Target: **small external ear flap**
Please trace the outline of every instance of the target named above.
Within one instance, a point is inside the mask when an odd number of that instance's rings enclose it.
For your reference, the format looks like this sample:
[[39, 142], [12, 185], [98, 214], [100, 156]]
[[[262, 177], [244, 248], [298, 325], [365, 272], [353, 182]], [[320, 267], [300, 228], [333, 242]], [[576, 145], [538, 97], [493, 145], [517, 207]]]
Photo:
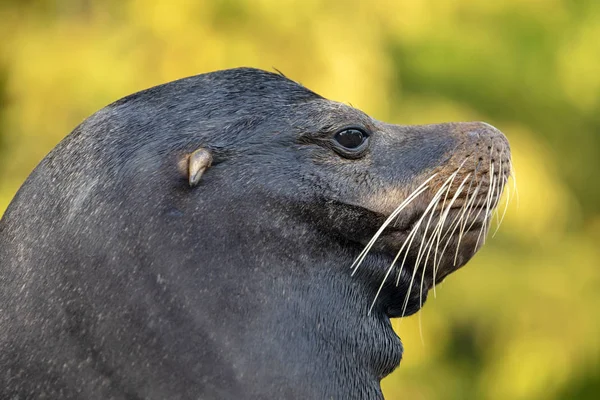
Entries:
[[192, 152], [188, 157], [188, 163], [187, 167], [188, 181], [191, 188], [197, 185], [204, 172], [211, 166], [213, 159], [212, 155], [209, 150], [204, 148], [200, 148]]

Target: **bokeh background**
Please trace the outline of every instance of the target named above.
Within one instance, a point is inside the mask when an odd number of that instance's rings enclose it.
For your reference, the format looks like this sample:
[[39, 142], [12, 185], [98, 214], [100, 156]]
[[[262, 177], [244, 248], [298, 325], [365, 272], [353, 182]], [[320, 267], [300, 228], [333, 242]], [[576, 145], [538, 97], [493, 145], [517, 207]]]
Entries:
[[28, 174], [50, 149], [86, 117], [106, 104], [135, 91], [182, 77], [234, 66], [273, 67], [327, 97], [354, 105], [378, 119], [401, 124], [421, 124], [449, 121], [484, 120], [502, 129], [511, 140], [520, 196], [519, 205], [511, 200], [502, 229], [466, 267], [446, 280], [418, 316], [394, 322], [407, 350], [400, 368], [382, 382], [388, 399], [600, 399], [600, 53], [600, 1], [590, 0], [504, 0], [309, 1], [88, 0], [1, 0], [0, 9], [0, 215]]

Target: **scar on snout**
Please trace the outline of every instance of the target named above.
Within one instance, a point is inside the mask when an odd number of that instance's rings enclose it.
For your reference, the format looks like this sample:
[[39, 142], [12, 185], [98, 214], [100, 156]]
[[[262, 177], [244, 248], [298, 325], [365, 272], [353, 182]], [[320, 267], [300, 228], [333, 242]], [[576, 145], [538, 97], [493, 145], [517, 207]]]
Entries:
[[188, 155], [187, 153], [180, 161], [178, 165], [180, 171], [185, 175], [187, 175], [189, 186], [193, 187], [197, 185], [205, 171], [211, 166], [213, 159], [211, 152], [204, 148], [199, 148]]

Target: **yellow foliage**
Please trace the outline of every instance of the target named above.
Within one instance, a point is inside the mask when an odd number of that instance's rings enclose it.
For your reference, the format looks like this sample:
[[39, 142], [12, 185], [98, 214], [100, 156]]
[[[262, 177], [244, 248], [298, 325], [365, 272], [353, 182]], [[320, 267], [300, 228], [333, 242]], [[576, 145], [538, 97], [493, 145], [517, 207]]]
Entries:
[[420, 315], [393, 322], [407, 349], [401, 367], [382, 383], [389, 399], [596, 399], [600, 388], [600, 224], [598, 176], [600, 169], [599, 109], [600, 89], [600, 7], [594, 2], [531, 0], [488, 1], [480, 0], [366, 1], [218, 0], [214, 1], [168, 0], [29, 2], [13, 1], [0, 2], [0, 216], [27, 175], [53, 146], [87, 116], [112, 101], [140, 89], [186, 76], [236, 66], [274, 67], [326, 97], [352, 104], [379, 119], [406, 124], [464, 120], [485, 120], [499, 127], [510, 139], [518, 181], [519, 208], [512, 192], [505, 223], [469, 265], [439, 286]]

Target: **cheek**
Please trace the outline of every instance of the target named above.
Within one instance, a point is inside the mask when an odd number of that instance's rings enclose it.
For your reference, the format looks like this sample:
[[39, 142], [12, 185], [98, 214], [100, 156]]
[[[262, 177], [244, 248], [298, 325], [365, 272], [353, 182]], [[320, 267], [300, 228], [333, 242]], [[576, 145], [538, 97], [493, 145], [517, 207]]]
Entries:
[[393, 186], [385, 187], [381, 186], [378, 190], [374, 190], [362, 192], [359, 201], [363, 206], [363, 207], [379, 214], [389, 215], [409, 196], [409, 190], [399, 186], [395, 187]]
[[332, 152], [312, 154], [310, 166], [311, 171], [307, 171], [314, 179], [313, 184], [324, 198], [355, 206], [358, 206], [379, 214], [390, 214], [411, 192], [412, 182], [418, 180], [410, 174], [410, 169], [402, 165], [399, 157], [394, 157], [389, 154], [381, 154], [387, 151], [374, 148], [362, 158], [354, 160], [344, 158]]
[[382, 176], [369, 164], [359, 161], [351, 163], [345, 162], [329, 169], [321, 175], [321, 179], [326, 182], [327, 189], [325, 197], [350, 205], [357, 206], [378, 214], [389, 214], [399, 205], [409, 192], [407, 186]]

